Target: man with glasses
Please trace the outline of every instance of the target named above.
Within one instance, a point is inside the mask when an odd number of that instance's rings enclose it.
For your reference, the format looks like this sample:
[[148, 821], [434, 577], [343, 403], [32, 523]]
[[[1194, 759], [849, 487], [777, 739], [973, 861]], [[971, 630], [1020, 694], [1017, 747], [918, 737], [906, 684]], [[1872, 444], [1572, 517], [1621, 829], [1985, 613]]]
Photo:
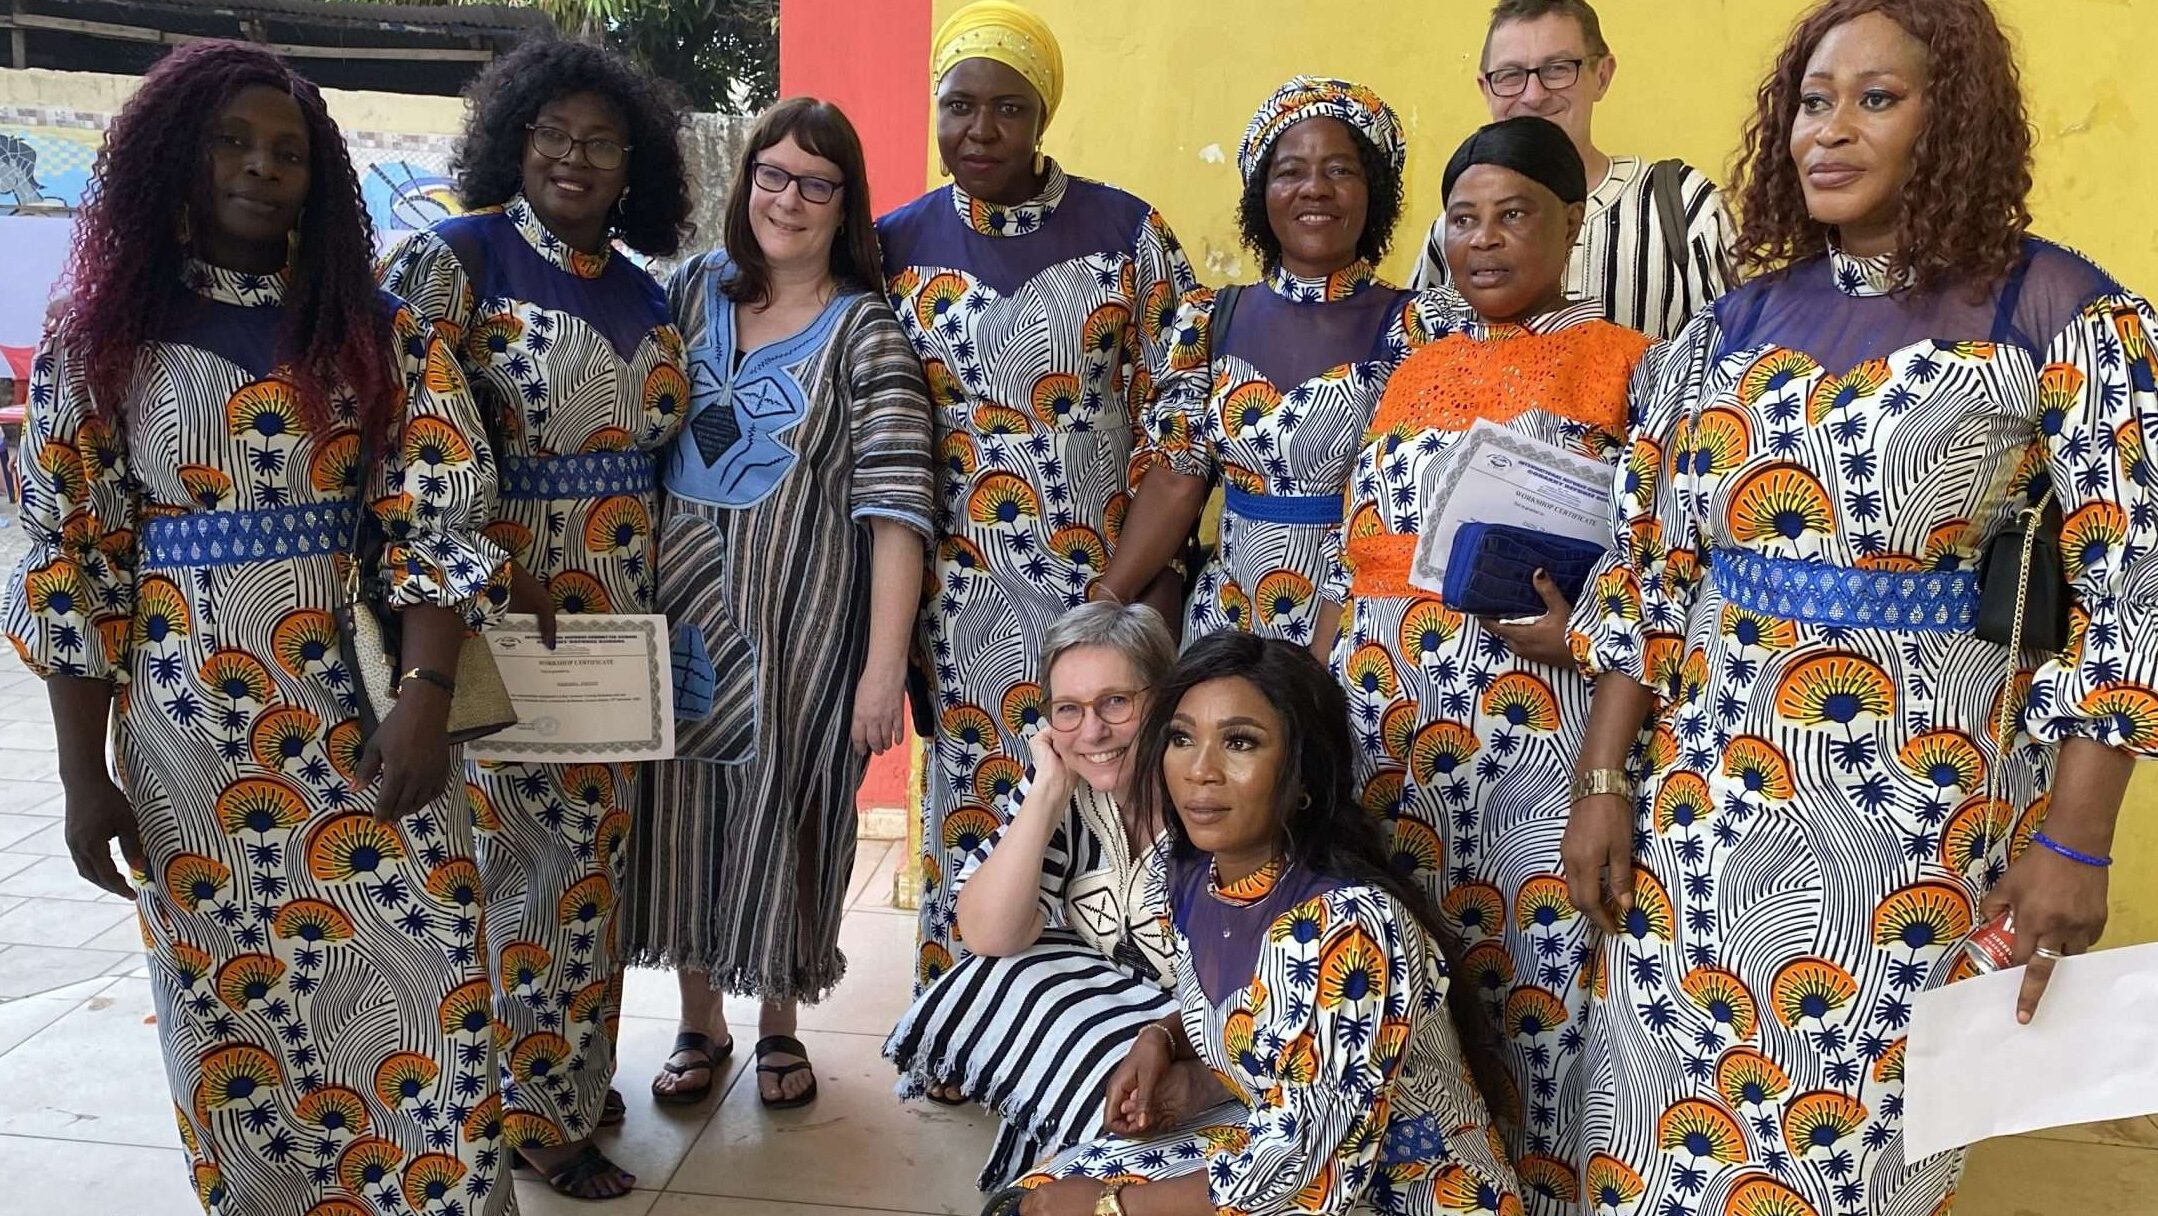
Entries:
[[[1588, 200], [1586, 222], [1573, 252], [1565, 284], [1570, 297], [1601, 300], [1606, 319], [1662, 339], [1674, 336], [1694, 312], [1732, 286], [1729, 251], [1734, 237], [1729, 215], [1714, 184], [1699, 171], [1675, 159], [1651, 164], [1635, 157], [1612, 157], [1596, 147], [1592, 135], [1592, 112], [1610, 88], [1618, 66], [1588, 0], [1499, 0], [1491, 14], [1478, 82], [1494, 120], [1534, 114], [1560, 125], [1574, 141], [1594, 188]], [[1432, 227], [1414, 282], [1418, 286], [1447, 285], [1442, 218]]]

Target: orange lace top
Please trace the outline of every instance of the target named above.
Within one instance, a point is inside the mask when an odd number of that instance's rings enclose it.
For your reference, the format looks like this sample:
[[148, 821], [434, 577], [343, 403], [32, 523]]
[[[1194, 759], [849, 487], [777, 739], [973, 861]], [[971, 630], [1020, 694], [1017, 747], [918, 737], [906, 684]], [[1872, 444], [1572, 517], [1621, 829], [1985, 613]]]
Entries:
[[[1496, 328], [1483, 338], [1458, 333], [1420, 349], [1394, 369], [1366, 436], [1366, 446], [1389, 435], [1405, 438], [1426, 431], [1465, 432], [1480, 418], [1503, 424], [1536, 410], [1616, 434], [1624, 434], [1630, 378], [1654, 340], [1638, 332], [1597, 319], [1543, 334], [1512, 326]], [[1389, 530], [1374, 512], [1359, 512], [1344, 535], [1344, 559], [1353, 576], [1352, 593], [1359, 596], [1428, 596], [1408, 582], [1418, 537]]]

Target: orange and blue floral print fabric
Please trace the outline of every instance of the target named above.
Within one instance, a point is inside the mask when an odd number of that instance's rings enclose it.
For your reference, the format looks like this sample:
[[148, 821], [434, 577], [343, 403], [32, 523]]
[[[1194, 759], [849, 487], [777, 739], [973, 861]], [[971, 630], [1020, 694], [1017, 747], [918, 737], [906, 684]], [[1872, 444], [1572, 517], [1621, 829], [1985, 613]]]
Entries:
[[[2056, 744], [2079, 737], [2146, 756], [2158, 749], [2158, 636], [2146, 587], [2158, 558], [2158, 492], [2144, 444], [2158, 417], [2152, 309], [2076, 254], [2032, 240], [2016, 275], [1989, 293], [1903, 289], [1889, 261], [1830, 253], [1738, 290], [1698, 317], [1636, 380], [1634, 432], [1617, 496], [1616, 549], [1574, 616], [1575, 644], [1592, 671], [1623, 672], [1654, 690], [1660, 705], [1642, 757], [1634, 913], [1594, 956], [1581, 1065], [1609, 1094], [1581, 1112], [1585, 1154], [1643, 1210], [1703, 1206], [1722, 1213], [1932, 1212], [1956, 1187], [1962, 1153], [1906, 1161], [1900, 1132], [1905, 1042], [1915, 994], [1970, 973], [1959, 952], [1980, 903], [2044, 818]], [[2050, 486], [2059, 493], [2073, 606], [2070, 643], [2062, 656], [2011, 673], [2007, 653], [1968, 629], [1880, 616], [1898, 580], [1970, 579], [1991, 537]], [[1840, 622], [1754, 598], [1762, 572], [1865, 571], [1859, 584], [1838, 578]]]
[[[402, 385], [402, 440], [364, 471], [350, 416], [333, 406], [333, 427], [316, 429], [271, 360], [282, 319], [282, 282], [195, 265], [188, 272], [196, 295], [164, 338], [144, 347], [120, 425], [91, 411], [86, 376], [63, 325], [37, 354], [30, 397], [23, 523], [32, 547], [7, 588], [6, 632], [38, 674], [109, 679], [119, 690], [118, 770], [140, 826], [149, 871], [134, 878], [175, 1114], [196, 1192], [208, 1211], [397, 1210], [486, 1216], [509, 1207], [471, 820], [454, 786], [421, 811], [391, 824], [373, 818], [374, 786], [361, 783], [355, 675], [341, 663], [335, 621], [356, 488], [400, 547], [388, 563], [391, 603], [474, 611], [503, 560], [483, 535], [489, 459], [484, 443], [445, 440], [479, 432], [473, 402], [450, 354], [409, 311], [388, 300]], [[242, 520], [249, 530], [244, 552], [210, 539]], [[339, 518], [326, 530], [299, 520]]]
[[[620, 252], [580, 252], [553, 235], [520, 196], [500, 210], [455, 217], [411, 238], [385, 263], [384, 279], [455, 345], [490, 433], [499, 437], [501, 486], [487, 534], [542, 583], [560, 614], [652, 612], [656, 590], [657, 454], [679, 431], [690, 401], [683, 346], [658, 283]], [[584, 1139], [596, 1126], [614, 1070], [614, 1026], [620, 1010], [621, 973], [615, 924], [643, 765], [471, 765], [466, 788], [479, 829], [497, 1017], [507, 1030], [502, 1089], [511, 1143], [552, 1146]]]

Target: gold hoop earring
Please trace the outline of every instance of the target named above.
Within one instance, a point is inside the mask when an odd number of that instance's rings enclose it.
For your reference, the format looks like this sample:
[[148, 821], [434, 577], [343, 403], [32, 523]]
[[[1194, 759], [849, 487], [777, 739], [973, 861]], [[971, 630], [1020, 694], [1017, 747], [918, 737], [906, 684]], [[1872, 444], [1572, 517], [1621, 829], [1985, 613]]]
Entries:
[[1033, 170], [1036, 175], [1044, 174], [1046, 166], [1046, 155], [1038, 144], [1033, 153]]

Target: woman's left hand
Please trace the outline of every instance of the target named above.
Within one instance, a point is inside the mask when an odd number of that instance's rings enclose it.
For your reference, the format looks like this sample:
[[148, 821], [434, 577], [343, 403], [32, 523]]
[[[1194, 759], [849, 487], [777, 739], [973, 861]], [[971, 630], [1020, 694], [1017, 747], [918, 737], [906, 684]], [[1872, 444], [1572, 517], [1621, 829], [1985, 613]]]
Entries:
[[1480, 624], [1504, 640], [1515, 654], [1528, 661], [1551, 665], [1572, 665], [1573, 657], [1568, 641], [1568, 626], [1572, 605], [1545, 571], [1537, 570], [1533, 577], [1533, 585], [1546, 604], [1547, 613], [1531, 622], [1516, 624], [1484, 617]]
[[448, 779], [452, 752], [446, 732], [451, 694], [433, 683], [416, 679], [406, 681], [400, 689], [395, 707], [367, 741], [357, 776], [363, 785], [380, 778], [374, 813], [379, 821], [390, 822], [427, 807], [442, 792]]
[[858, 683], [855, 696], [850, 738], [858, 754], [879, 755], [902, 741], [906, 732], [906, 687], [905, 668], [903, 663], [891, 674], [880, 673], [872, 667], [865, 670]]
[[1106, 1187], [1102, 1182], [1092, 1179], [1075, 1177], [1056, 1180], [1034, 1190], [1027, 1195], [1020, 1208], [1021, 1216], [1091, 1216]]
[[2017, 1002], [2017, 1021], [2030, 1022], [2051, 979], [2056, 959], [2034, 953], [2042, 946], [2065, 957], [2084, 953], [2099, 941], [2108, 918], [2108, 869], [2085, 865], [2033, 843], [2009, 869], [1980, 907], [1980, 920], [1989, 921], [2004, 911], [2013, 913], [2013, 964], [2026, 967]]

